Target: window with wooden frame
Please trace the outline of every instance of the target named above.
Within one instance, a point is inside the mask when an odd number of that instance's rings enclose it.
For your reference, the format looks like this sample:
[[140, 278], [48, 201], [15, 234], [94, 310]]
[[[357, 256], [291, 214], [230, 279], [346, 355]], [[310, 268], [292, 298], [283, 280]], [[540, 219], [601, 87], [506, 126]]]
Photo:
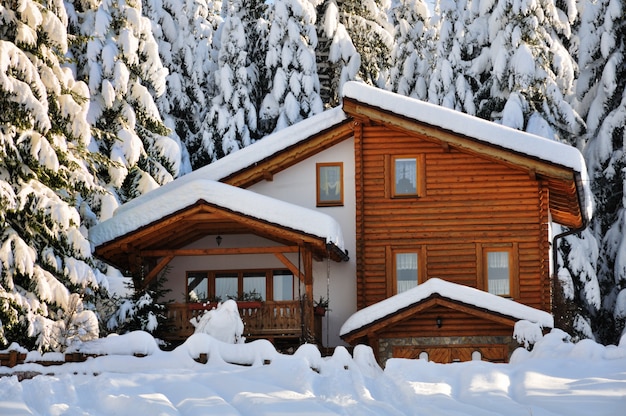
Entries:
[[343, 162], [334, 162], [332, 163], [316, 163], [316, 186], [317, 184], [316, 198], [318, 207], [331, 206], [343, 206]]
[[425, 281], [425, 250], [421, 247], [414, 247], [406, 248], [388, 247], [387, 252], [387, 295], [390, 296], [410, 290]]
[[268, 270], [222, 271], [193, 271], [187, 272], [187, 286], [186, 293], [188, 302], [199, 302], [224, 301], [228, 299], [243, 300], [268, 300], [283, 301], [295, 299], [298, 286], [298, 281], [291, 271], [287, 270], [274, 269]]
[[425, 157], [422, 153], [421, 155], [389, 155], [387, 161], [387, 175], [390, 179], [389, 196], [393, 198], [412, 197], [424, 196], [425, 192]]
[[514, 298], [518, 296], [518, 265], [517, 244], [509, 244], [505, 246], [482, 244], [481, 249], [482, 253], [480, 266], [482, 271], [483, 287], [489, 293], [505, 297], [510, 297]]

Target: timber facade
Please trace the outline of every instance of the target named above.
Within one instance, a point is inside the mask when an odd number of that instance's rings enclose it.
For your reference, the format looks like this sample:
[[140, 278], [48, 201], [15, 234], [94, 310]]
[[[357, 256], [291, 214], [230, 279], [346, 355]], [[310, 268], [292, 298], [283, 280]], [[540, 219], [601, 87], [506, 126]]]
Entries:
[[[430, 277], [438, 277], [455, 283], [487, 290], [484, 260], [486, 250], [501, 248], [511, 252], [514, 273], [510, 297], [524, 304], [544, 310], [550, 310], [550, 300], [548, 218], [548, 187], [528, 172], [436, 143], [419, 135], [411, 135], [379, 125], [369, 125], [365, 122], [360, 124], [360, 138], [356, 145], [362, 153], [357, 159], [358, 170], [364, 173], [363, 181], [357, 188], [357, 203], [358, 279], [359, 307], [368, 306], [395, 294], [393, 275], [393, 254], [398, 251], [412, 251], [418, 254], [418, 284]], [[415, 155], [421, 162], [419, 174], [423, 189], [418, 195], [393, 197], [391, 187], [390, 159], [395, 156]]]

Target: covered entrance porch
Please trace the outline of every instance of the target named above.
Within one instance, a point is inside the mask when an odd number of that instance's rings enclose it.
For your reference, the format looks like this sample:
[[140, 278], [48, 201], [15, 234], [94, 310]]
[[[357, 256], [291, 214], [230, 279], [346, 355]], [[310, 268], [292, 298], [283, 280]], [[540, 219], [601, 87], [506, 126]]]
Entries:
[[[133, 277], [136, 288], [146, 288], [162, 277], [172, 284], [175, 302], [168, 304], [168, 326], [160, 328], [157, 335], [178, 343], [194, 332], [190, 320], [227, 298], [237, 300], [240, 314], [245, 325], [244, 335], [248, 340], [266, 338], [274, 341], [313, 342], [321, 338], [321, 318], [315, 318], [313, 299], [313, 261], [344, 261], [349, 258], [344, 250], [340, 227], [335, 220], [324, 214], [218, 182], [197, 179], [179, 186], [167, 193], [160, 192], [151, 199], [142, 197], [142, 202], [115, 213], [116, 226], [106, 221], [91, 229], [90, 238], [95, 246], [95, 254]], [[175, 264], [176, 273], [167, 272]], [[250, 298], [251, 287], [256, 296]], [[272, 263], [270, 267], [256, 265]]]

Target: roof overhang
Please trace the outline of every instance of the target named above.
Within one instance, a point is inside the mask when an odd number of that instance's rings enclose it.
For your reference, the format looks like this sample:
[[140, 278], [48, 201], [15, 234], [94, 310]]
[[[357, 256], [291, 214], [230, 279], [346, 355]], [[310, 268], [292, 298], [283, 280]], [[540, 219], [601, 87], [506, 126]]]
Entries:
[[[90, 229], [89, 237], [95, 248], [95, 255], [124, 270], [131, 270], [133, 259], [140, 257], [162, 257], [208, 235], [253, 234], [275, 242], [280, 245], [294, 247], [307, 246], [317, 258], [329, 257], [337, 261], [347, 260], [347, 254], [343, 248], [343, 238], [339, 224], [333, 219], [325, 214], [214, 181], [197, 180], [184, 183], [167, 193], [158, 193], [151, 197], [147, 194], [139, 201], [120, 208], [114, 217]], [[214, 250], [210, 253], [219, 254], [221, 250]]]

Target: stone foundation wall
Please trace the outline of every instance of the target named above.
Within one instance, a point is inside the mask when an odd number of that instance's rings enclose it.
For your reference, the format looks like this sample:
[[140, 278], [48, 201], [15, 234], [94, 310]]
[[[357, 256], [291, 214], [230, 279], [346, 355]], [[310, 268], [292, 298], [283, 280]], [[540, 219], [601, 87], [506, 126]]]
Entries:
[[514, 350], [521, 345], [511, 336], [467, 336], [465, 337], [419, 337], [397, 338], [380, 338], [379, 341], [378, 355], [380, 363], [383, 367], [388, 359], [393, 357], [393, 351], [394, 347], [415, 347], [416, 349], [428, 347], [439, 346], [452, 347], [456, 346], [461, 347], [471, 345], [495, 345], [493, 344], [506, 345], [508, 348], [508, 359]]

